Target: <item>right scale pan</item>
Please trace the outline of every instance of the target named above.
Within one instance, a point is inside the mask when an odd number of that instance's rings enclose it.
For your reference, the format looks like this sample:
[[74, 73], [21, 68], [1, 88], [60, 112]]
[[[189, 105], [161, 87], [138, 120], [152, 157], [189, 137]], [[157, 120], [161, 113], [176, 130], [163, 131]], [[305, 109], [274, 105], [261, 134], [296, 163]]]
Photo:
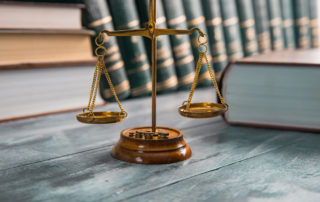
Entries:
[[192, 118], [209, 118], [221, 115], [227, 111], [228, 110], [228, 106], [227, 104], [209, 103], [191, 103], [189, 109], [187, 109], [187, 104], [184, 104], [179, 107], [178, 110], [180, 114], [181, 115], [185, 117]]

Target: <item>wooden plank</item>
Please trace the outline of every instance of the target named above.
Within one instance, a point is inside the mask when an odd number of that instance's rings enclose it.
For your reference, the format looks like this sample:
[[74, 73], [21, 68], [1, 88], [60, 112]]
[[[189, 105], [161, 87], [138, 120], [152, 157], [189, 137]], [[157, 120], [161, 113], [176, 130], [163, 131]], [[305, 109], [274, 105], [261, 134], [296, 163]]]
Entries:
[[[220, 127], [225, 124], [222, 122], [216, 122], [197, 127], [196, 126], [186, 129], [187, 139], [193, 151], [193, 155], [191, 159], [183, 162], [166, 165], [142, 165], [130, 164], [116, 160], [111, 158], [109, 154], [111, 146], [91, 150], [54, 159], [32, 164], [28, 166], [22, 166], [5, 170], [0, 172], [0, 201], [39, 200], [72, 201], [92, 201], [101, 200], [116, 201], [146, 194], [155, 190], [159, 190], [172, 184], [179, 183], [187, 179], [191, 179], [197, 176], [210, 171], [220, 169], [234, 163], [247, 160], [253, 157], [279, 150], [289, 145], [294, 144], [304, 138], [314, 137], [312, 135], [295, 132], [289, 132], [272, 130], [254, 129], [235, 127]], [[169, 191], [166, 192], [174, 199], [180, 196], [177, 189], [175, 196]]]
[[[119, 124], [109, 125], [92, 125], [82, 124], [76, 121], [75, 117], [76, 113], [67, 113], [16, 121], [4, 123], [0, 123], [1, 138], [0, 147], [0, 170], [7, 169], [36, 162], [59, 157], [93, 149], [113, 145], [119, 139], [120, 130], [131, 127], [151, 124], [151, 101], [148, 96], [147, 98], [134, 99], [123, 102], [124, 108], [128, 111], [129, 115], [127, 119]], [[188, 97], [188, 92], [179, 92], [158, 97], [158, 124], [177, 128], [183, 130], [187, 128], [216, 121], [221, 119], [189, 119], [179, 116], [176, 108]], [[206, 101], [216, 98], [213, 89], [201, 89], [196, 92], [195, 96], [195, 101], [202, 99]], [[113, 109], [118, 110], [117, 105], [113, 103], [106, 107], [108, 110]]]
[[257, 201], [319, 201], [320, 199], [320, 136], [304, 135], [299, 142], [250, 158], [244, 161], [239, 161], [195, 176], [190, 178], [181, 180], [177, 182], [172, 182], [163, 187], [127, 198], [126, 201], [156, 201], [161, 199], [161, 201]]

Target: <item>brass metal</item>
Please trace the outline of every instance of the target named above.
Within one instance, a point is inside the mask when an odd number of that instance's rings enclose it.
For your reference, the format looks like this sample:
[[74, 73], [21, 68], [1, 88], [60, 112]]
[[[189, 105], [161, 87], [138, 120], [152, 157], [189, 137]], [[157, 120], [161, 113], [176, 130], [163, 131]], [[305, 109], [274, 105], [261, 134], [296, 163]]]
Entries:
[[76, 116], [78, 121], [83, 123], [94, 124], [105, 124], [121, 122], [123, 120], [127, 117], [127, 113], [125, 112], [115, 112], [108, 111], [104, 112], [93, 112], [91, 115], [90, 112], [78, 114]]
[[187, 104], [181, 105], [178, 109], [179, 112], [182, 116], [190, 118], [209, 118], [221, 115], [227, 111], [228, 109], [228, 105], [224, 104], [212, 103], [191, 103], [189, 109], [187, 109]]
[[[216, 81], [214, 72], [210, 65], [208, 58], [206, 54], [208, 47], [207, 48], [206, 44], [208, 41], [208, 36], [204, 35], [203, 40], [201, 40], [202, 35], [198, 37], [199, 47], [199, 52], [200, 52], [198, 61], [197, 62], [196, 71], [194, 79], [189, 95], [188, 100], [181, 105], [178, 109], [180, 115], [191, 118], [208, 118], [220, 115], [224, 113], [228, 110], [228, 104], [226, 104], [221, 94]], [[218, 97], [221, 102], [221, 104], [215, 103], [191, 103], [194, 92], [197, 84], [200, 71], [202, 65], [202, 61], [203, 57], [205, 58], [208, 70], [212, 81], [217, 93]], [[205, 50], [201, 50], [202, 47]]]
[[[87, 109], [90, 112], [77, 115], [77, 119], [81, 122], [86, 123], [113, 123], [121, 121], [127, 116], [118, 99], [103, 60], [106, 51], [103, 46], [104, 34], [111, 36], [142, 36], [152, 40], [152, 126], [137, 127], [124, 130], [121, 133], [120, 139], [113, 149], [111, 155], [120, 160], [137, 163], [150, 164], [172, 163], [188, 159], [192, 153], [190, 148], [185, 142], [181, 131], [177, 129], [161, 126], [157, 126], [156, 121], [157, 71], [156, 61], [157, 49], [157, 45], [156, 41], [158, 36], [165, 35], [173, 35], [186, 34], [191, 35], [194, 31], [199, 31], [199, 44], [207, 49], [206, 44], [208, 37], [198, 28], [194, 28], [190, 30], [177, 30], [156, 28], [156, 0], [149, 0], [149, 21], [145, 28], [140, 29], [112, 31], [105, 30], [101, 31], [96, 41], [97, 46], [96, 53], [98, 60], [93, 79], [89, 102]], [[208, 60], [206, 56], [205, 51], [201, 51], [199, 46], [200, 56], [197, 67], [195, 80], [192, 88], [190, 92], [188, 103], [179, 108], [179, 113], [184, 116], [196, 118], [203, 118], [215, 116], [224, 112], [227, 110], [227, 104], [225, 104], [218, 90], [213, 71], [209, 65], [208, 68], [222, 104], [208, 103], [195, 103], [191, 104], [193, 93], [199, 74], [201, 66], [202, 58], [205, 57], [208, 64]], [[121, 112], [93, 112], [95, 98], [100, 78], [101, 72], [104, 72], [110, 86], [112, 92], [120, 108]], [[200, 36], [205, 37], [205, 41], [200, 42]], [[103, 42], [99, 44], [98, 40]]]
[[[118, 98], [114, 87], [112, 83], [111, 79], [104, 62], [104, 57], [107, 51], [103, 46], [104, 40], [100, 34], [96, 39], [96, 43], [98, 47], [96, 48], [95, 52], [97, 56], [97, 63], [95, 69], [91, 87], [88, 105], [86, 109], [90, 112], [84, 112], [85, 110], [84, 108], [83, 113], [77, 114], [77, 120], [83, 123], [96, 124], [106, 124], [119, 122], [123, 120], [123, 119], [127, 117], [127, 112], [123, 108]], [[107, 80], [113, 95], [121, 111], [119, 112], [113, 112], [109, 111], [103, 112], [93, 112], [96, 98], [97, 92], [99, 85], [102, 72], [103, 72]], [[100, 44], [98, 40], [102, 41]], [[98, 53], [101, 52], [103, 53]]]
[[156, 28], [156, 0], [149, 0], [149, 21], [147, 24], [146, 28], [130, 30], [126, 30], [112, 31], [104, 30], [100, 32], [100, 34], [104, 33], [110, 36], [143, 36], [148, 38], [152, 40], [152, 132], [156, 132], [156, 96], [157, 82], [156, 84], [157, 79], [156, 70], [156, 59], [157, 61], [156, 54], [157, 50], [156, 43], [157, 37], [161, 35], [173, 35], [186, 34], [191, 35], [194, 31], [198, 31], [201, 37], [206, 35], [198, 28], [194, 28], [190, 30], [182, 30], [164, 29]]

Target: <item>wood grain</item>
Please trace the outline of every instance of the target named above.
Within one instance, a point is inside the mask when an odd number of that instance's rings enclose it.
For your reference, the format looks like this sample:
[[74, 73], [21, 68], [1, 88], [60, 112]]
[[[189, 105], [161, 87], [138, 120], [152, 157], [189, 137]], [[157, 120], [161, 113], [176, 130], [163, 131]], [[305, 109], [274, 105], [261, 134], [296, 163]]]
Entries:
[[[320, 147], [320, 136], [311, 133], [307, 133], [229, 126], [224, 123], [221, 118], [201, 120], [181, 118], [178, 114], [176, 108], [187, 95], [188, 92], [159, 96], [158, 102], [161, 106], [159, 108], [158, 119], [161, 124], [178, 128], [183, 131], [187, 142], [193, 150], [193, 155], [188, 161], [166, 165], [146, 165], [132, 164], [113, 159], [110, 155], [111, 148], [118, 138], [120, 130], [131, 126], [144, 125], [150, 121], [149, 98], [137, 99], [122, 103], [129, 113], [128, 119], [119, 124], [106, 126], [84, 125], [76, 123], [73, 113], [68, 113], [38, 118], [17, 121], [0, 124], [1, 137], [0, 156], [0, 201], [152, 201], [243, 201], [268, 199], [272, 201], [279, 201], [304, 198], [319, 199]], [[211, 90], [201, 90], [199, 95], [205, 97], [211, 94]]]

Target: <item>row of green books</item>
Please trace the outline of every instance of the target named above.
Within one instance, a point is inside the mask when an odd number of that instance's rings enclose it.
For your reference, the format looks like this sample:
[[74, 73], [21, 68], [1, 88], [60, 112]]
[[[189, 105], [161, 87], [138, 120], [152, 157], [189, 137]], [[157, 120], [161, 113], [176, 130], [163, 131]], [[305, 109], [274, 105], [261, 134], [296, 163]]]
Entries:
[[[244, 57], [276, 50], [318, 47], [318, 28], [316, 4], [316, 0], [157, 0], [157, 17], [156, 21], [159, 28], [182, 29], [189, 29], [197, 27], [209, 35], [209, 60], [215, 71], [218, 80], [227, 63]], [[105, 62], [118, 95], [120, 99], [149, 95], [151, 91], [151, 70], [150, 66], [151, 56], [151, 40], [136, 36], [128, 37], [110, 37], [106, 36], [105, 47], [107, 51]], [[186, 35], [166, 36], [159, 37], [157, 43], [157, 93], [164, 93], [184, 89], [189, 89], [194, 79], [195, 61], [198, 57], [198, 45], [197, 40], [198, 32], [190, 36]], [[86, 26], [98, 33], [103, 30], [121, 30], [142, 28], [148, 21], [148, 0], [84, 0], [86, 7], [84, 11], [84, 21]], [[108, 101], [114, 100], [107, 81], [103, 79], [100, 85], [100, 92], [103, 98]], [[198, 80], [201, 86], [211, 85], [210, 75], [204, 63]]]

